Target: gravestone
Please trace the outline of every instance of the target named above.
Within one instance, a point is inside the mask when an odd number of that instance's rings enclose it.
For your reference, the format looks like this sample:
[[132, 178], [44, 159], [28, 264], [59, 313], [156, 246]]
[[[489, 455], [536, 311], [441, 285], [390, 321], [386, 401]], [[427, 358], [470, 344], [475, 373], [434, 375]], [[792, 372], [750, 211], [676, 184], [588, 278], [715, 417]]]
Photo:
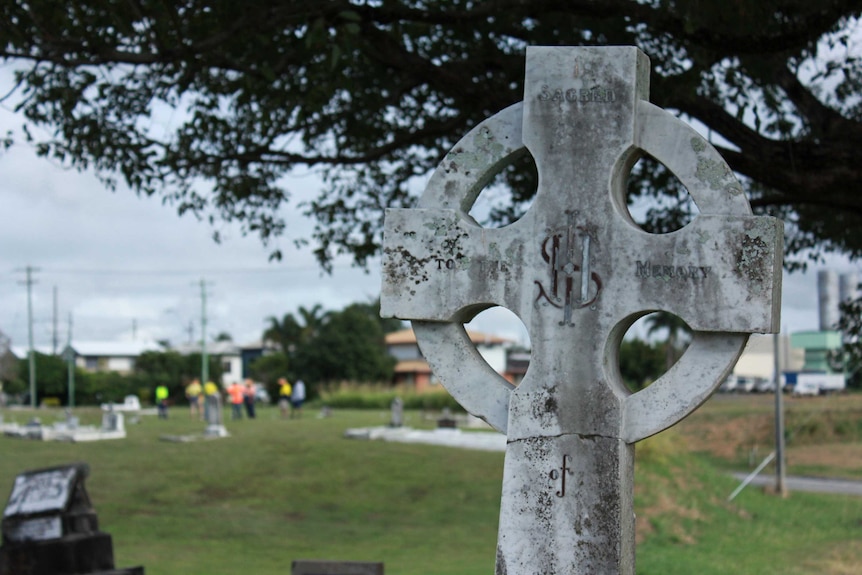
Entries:
[[212, 438], [221, 437], [226, 437], [229, 435], [223, 424], [221, 398], [217, 393], [205, 396], [205, 415], [206, 427], [203, 436]]
[[447, 406], [442, 409], [441, 417], [437, 421], [437, 425], [438, 429], [454, 429], [457, 427], [457, 423], [452, 415], [451, 411]]
[[291, 566], [291, 575], [384, 575], [384, 564], [376, 562], [353, 562], [337, 561], [315, 560], [294, 560]]
[[0, 550], [0, 575], [84, 575], [88, 574], [119, 575], [144, 575], [143, 567], [115, 570], [111, 536], [99, 530], [97, 517], [83, 483], [90, 470], [85, 463], [24, 472], [16, 477], [2, 520], [2, 546]]
[[391, 410], [390, 427], [403, 427], [403, 410], [404, 406], [403, 401], [400, 397], [397, 397], [392, 400], [391, 405]]
[[[768, 333], [778, 331], [783, 229], [779, 219], [753, 216], [740, 184], [716, 150], [692, 128], [648, 101], [649, 58], [631, 47], [583, 48], [528, 47], [524, 100], [481, 123], [454, 146], [431, 177], [416, 209], [388, 209], [384, 226], [382, 316], [411, 319], [422, 354], [450, 393], [469, 411], [507, 435], [496, 563], [497, 574], [634, 574], [633, 444], [676, 423], [707, 399], [733, 367], [752, 332]], [[625, 332], [640, 317], [654, 311], [667, 311], [684, 319], [695, 333], [687, 352], [665, 375], [639, 393], [628, 393], [619, 374], [618, 349]], [[632, 165], [645, 153], [662, 163], [685, 185], [700, 212], [689, 225], [672, 233], [653, 236], [636, 225], [626, 208], [626, 183]], [[479, 311], [498, 305], [515, 312], [530, 332], [533, 359], [525, 378], [515, 388], [483, 361], [462, 326]], [[532, 206], [519, 221], [500, 229], [483, 229], [467, 214], [484, 186], [507, 165], [526, 152], [533, 155], [540, 183]]]
[[80, 421], [79, 417], [68, 414], [66, 418], [66, 424], [69, 429], [77, 429], [80, 425]]
[[125, 433], [124, 418], [123, 413], [110, 410], [103, 413], [101, 430], [104, 432], [121, 432]]

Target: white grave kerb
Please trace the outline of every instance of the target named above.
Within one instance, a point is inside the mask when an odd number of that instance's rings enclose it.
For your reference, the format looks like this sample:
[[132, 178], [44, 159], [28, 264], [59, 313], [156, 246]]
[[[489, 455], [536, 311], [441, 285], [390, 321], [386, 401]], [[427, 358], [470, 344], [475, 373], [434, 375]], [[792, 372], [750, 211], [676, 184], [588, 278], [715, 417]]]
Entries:
[[[497, 573], [634, 573], [633, 443], [674, 424], [704, 401], [732, 368], [751, 332], [777, 331], [783, 227], [778, 219], [754, 216], [732, 171], [710, 144], [687, 125], [647, 101], [649, 61], [637, 48], [535, 48], [527, 49], [525, 100], [478, 125], [453, 148], [433, 175], [416, 210], [387, 210], [385, 229], [381, 315], [413, 320], [419, 346], [437, 376], [464, 407], [508, 435], [497, 557]], [[620, 338], [638, 317], [660, 309], [682, 317], [696, 333], [688, 352], [666, 375], [640, 393], [628, 394], [621, 381], [617, 360]], [[672, 234], [650, 235], [634, 224], [625, 207], [625, 188], [629, 170], [643, 151], [665, 164], [686, 185], [700, 212], [691, 224]], [[523, 382], [515, 389], [483, 363], [460, 324], [493, 304], [506, 307], [519, 316], [529, 330], [533, 348], [531, 365]], [[501, 229], [482, 229], [467, 214], [483, 186], [525, 148], [535, 158], [540, 182], [533, 205], [521, 220]]]

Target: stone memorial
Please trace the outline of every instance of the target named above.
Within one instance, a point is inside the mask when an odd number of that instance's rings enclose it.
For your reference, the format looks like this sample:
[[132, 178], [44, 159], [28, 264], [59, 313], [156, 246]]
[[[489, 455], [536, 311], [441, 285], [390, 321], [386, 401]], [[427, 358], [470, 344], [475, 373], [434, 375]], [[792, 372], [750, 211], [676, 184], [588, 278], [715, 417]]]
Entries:
[[104, 412], [102, 416], [102, 426], [101, 428], [103, 432], [121, 432], [125, 435], [125, 427], [124, 416], [122, 412], [117, 412], [110, 410], [111, 411]]
[[454, 429], [457, 427], [457, 423], [455, 419], [452, 415], [451, 410], [447, 407], [442, 408], [441, 416], [437, 420], [437, 429]]
[[390, 407], [391, 412], [390, 423], [390, 427], [403, 427], [404, 416], [403, 412], [404, 408], [403, 400], [399, 397], [397, 397], [392, 400]]
[[0, 575], [79, 575], [92, 574], [115, 575], [143, 575], [144, 568], [115, 569], [111, 536], [99, 530], [97, 517], [83, 484], [90, 470], [85, 463], [24, 472], [16, 477], [2, 520], [2, 545], [0, 549]]
[[229, 434], [223, 424], [223, 419], [221, 399], [218, 394], [213, 394], [205, 397], [205, 413], [206, 427], [203, 436], [211, 438], [227, 437]]
[[[775, 333], [779, 325], [783, 225], [778, 219], [753, 216], [740, 184], [718, 152], [691, 127], [648, 101], [650, 60], [635, 47], [531, 47], [527, 48], [524, 100], [483, 121], [456, 144], [433, 173], [416, 209], [388, 209], [385, 220], [381, 316], [411, 319], [422, 352], [437, 377], [466, 409], [507, 436], [496, 561], [497, 574], [635, 574], [633, 495], [634, 443], [674, 425], [708, 398], [734, 366], [752, 332]], [[625, 333], [637, 319], [653, 311], [668, 311], [688, 322], [694, 339], [681, 359], [652, 385], [632, 395], [619, 376], [619, 346]], [[645, 153], [662, 163], [685, 185], [699, 211], [694, 220], [678, 231], [660, 235], [645, 233], [634, 221], [626, 207], [626, 183], [633, 164]], [[523, 381], [515, 388], [485, 364], [461, 325], [491, 306], [503, 306], [517, 315], [529, 330], [533, 358]], [[484, 186], [509, 163], [528, 152], [535, 161], [540, 182], [532, 206], [520, 220], [500, 229], [483, 229], [467, 214]]]

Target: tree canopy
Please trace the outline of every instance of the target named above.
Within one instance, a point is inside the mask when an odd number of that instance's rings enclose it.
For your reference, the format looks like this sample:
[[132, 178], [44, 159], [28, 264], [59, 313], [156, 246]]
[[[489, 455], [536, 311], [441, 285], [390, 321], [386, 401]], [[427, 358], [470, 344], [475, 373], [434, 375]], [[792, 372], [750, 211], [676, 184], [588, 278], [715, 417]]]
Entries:
[[[464, 133], [480, 121], [522, 98], [526, 45], [637, 45], [652, 59], [651, 101], [702, 125], [732, 168], [740, 175], [755, 209], [784, 217], [788, 223], [788, 251], [839, 250], [855, 257], [862, 253], [862, 236], [853, 232], [862, 222], [862, 85], [859, 0], [649, 0], [373, 0], [202, 2], [198, 0], [156, 1], [81, 0], [60, 5], [48, 0], [5, 0], [0, 7], [0, 56], [15, 68], [15, 85], [7, 99], [26, 120], [26, 136], [41, 154], [80, 169], [93, 168], [110, 187], [121, 179], [139, 194], [158, 194], [182, 212], [191, 210], [213, 221], [237, 221], [267, 242], [285, 232], [279, 209], [292, 199], [287, 174], [317, 170], [324, 179], [324, 188], [301, 208], [318, 223], [310, 240], [323, 266], [337, 253], [350, 253], [360, 265], [379, 251], [383, 207], [411, 206], [420, 182]], [[642, 183], [632, 183], [632, 196], [666, 197], [646, 223], [659, 230], [686, 215], [677, 188], [661, 165], [642, 163]], [[498, 179], [512, 194], [490, 214], [491, 223], [517, 218], [535, 191], [535, 170], [528, 161], [505, 169]]]

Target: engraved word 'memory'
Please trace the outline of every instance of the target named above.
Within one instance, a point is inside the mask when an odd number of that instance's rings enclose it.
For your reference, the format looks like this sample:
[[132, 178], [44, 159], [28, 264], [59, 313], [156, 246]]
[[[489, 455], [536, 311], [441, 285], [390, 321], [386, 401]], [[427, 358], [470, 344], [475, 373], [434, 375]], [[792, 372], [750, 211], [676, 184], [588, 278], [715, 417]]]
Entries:
[[697, 281], [707, 278], [711, 271], [711, 266], [684, 266], [662, 265], [652, 265], [649, 260], [645, 261], [638, 260], [636, 263], [636, 277], [641, 278], [676, 279], [680, 279]]

